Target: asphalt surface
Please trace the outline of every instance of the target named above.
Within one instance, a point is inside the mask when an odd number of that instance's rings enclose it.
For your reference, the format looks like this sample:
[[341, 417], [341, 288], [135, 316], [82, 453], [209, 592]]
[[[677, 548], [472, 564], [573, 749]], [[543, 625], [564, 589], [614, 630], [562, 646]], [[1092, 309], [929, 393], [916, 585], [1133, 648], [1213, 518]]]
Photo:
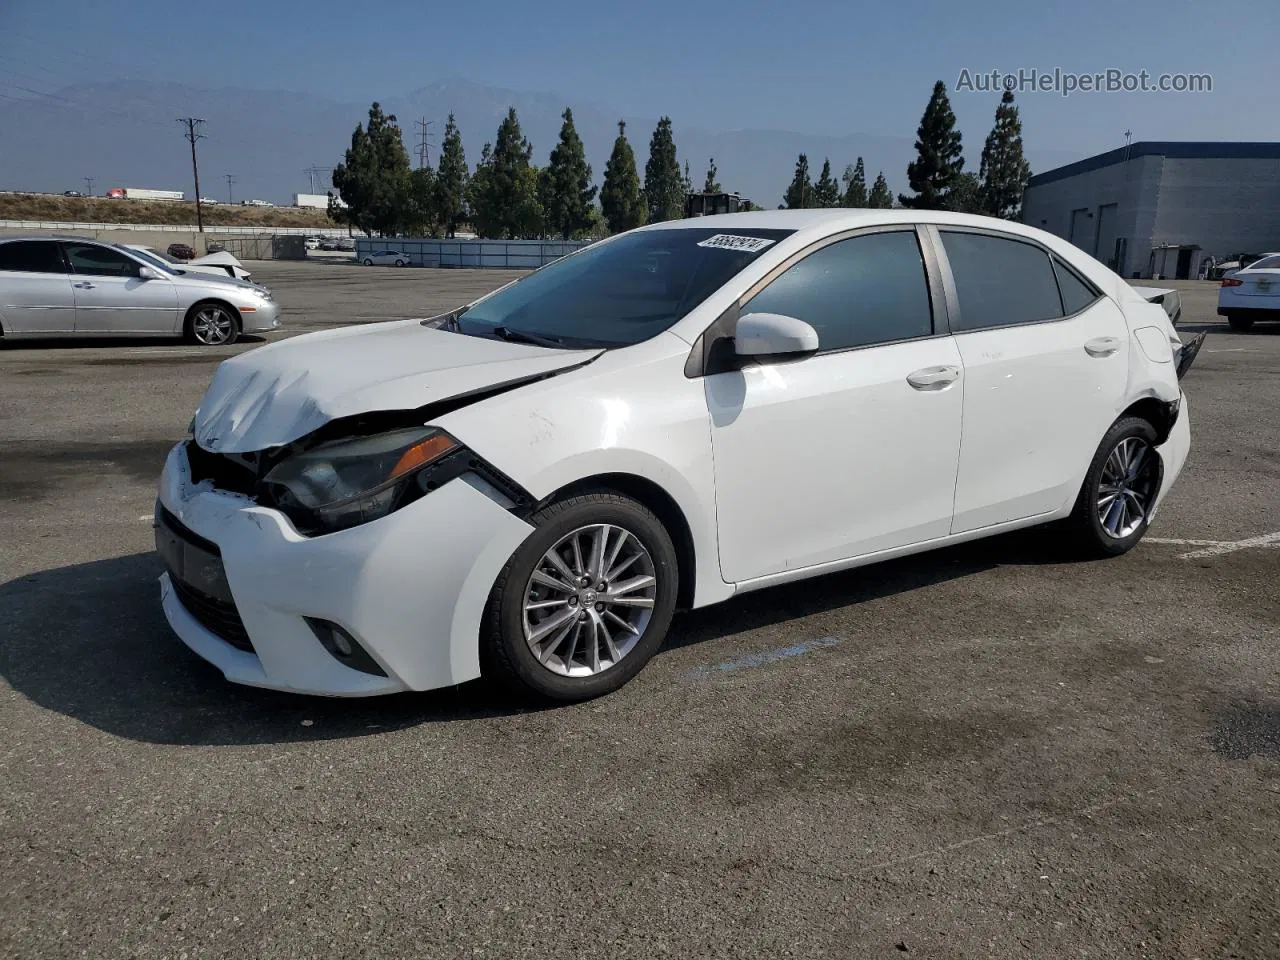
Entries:
[[[181, 436], [218, 359], [256, 344], [206, 352], [180, 345], [88, 342], [0, 346], [0, 956], [11, 957], [1005, 957], [1280, 957], [1280, 551], [1280, 495], [1280, 327], [1233, 335], [1213, 317], [1214, 287], [1183, 283], [1188, 330], [1213, 331], [1186, 384], [1193, 426], [1193, 456], [1143, 545], [1118, 561], [1065, 563], [1048, 531], [1033, 531], [776, 589], [678, 617], [666, 649], [622, 692], [587, 705], [534, 712], [514, 710], [484, 685], [362, 702], [309, 699], [233, 687], [170, 636], [159, 607], [150, 523], [154, 484], [167, 447]], [[508, 278], [496, 272], [404, 270], [312, 264], [254, 264], [284, 307], [288, 334], [361, 320], [434, 314]]]

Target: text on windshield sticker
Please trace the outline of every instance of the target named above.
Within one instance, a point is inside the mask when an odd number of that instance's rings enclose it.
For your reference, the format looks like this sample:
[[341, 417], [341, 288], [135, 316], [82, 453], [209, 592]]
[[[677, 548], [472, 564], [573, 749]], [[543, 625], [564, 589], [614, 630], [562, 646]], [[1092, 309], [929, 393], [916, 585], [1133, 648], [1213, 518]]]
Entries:
[[764, 249], [775, 242], [774, 240], [754, 237], [723, 234], [717, 234], [697, 243], [699, 247], [717, 248], [754, 253]]

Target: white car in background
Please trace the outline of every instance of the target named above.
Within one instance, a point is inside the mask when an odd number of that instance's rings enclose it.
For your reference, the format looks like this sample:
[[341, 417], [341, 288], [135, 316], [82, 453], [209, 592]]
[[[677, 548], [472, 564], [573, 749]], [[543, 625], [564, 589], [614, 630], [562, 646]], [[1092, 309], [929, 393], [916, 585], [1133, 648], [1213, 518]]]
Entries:
[[903, 210], [795, 210], [731, 214], [656, 224], [589, 245], [442, 318], [356, 325], [276, 342], [222, 362], [195, 414], [190, 437], [170, 450], [159, 484], [156, 527], [163, 610], [180, 639], [235, 682], [299, 692], [355, 696], [452, 686], [487, 673], [525, 697], [578, 701], [615, 690], [635, 675], [662, 644], [676, 607], [701, 607], [762, 588], [1055, 520], [1044, 539], [1064, 538], [1095, 557], [1118, 556], [1138, 544], [1189, 453], [1189, 414], [1179, 381], [1201, 340], [1184, 348], [1165, 313], [1104, 266], [1061, 238], [1017, 223], [959, 214]]
[[1218, 302], [1217, 313], [1226, 318], [1231, 329], [1241, 331], [1249, 330], [1256, 321], [1280, 320], [1280, 254], [1270, 254], [1242, 269], [1233, 271], [1221, 280]]
[[127, 248], [145, 255], [147, 259], [154, 261], [158, 259], [170, 267], [176, 267], [184, 271], [230, 277], [239, 280], [251, 281], [251, 272], [234, 256], [224, 251], [215, 252], [187, 261], [179, 260], [167, 254], [145, 245], [127, 244]]
[[366, 254], [360, 259], [365, 266], [382, 265], [392, 265], [398, 267], [407, 266], [410, 262], [410, 256], [402, 251], [383, 249]]

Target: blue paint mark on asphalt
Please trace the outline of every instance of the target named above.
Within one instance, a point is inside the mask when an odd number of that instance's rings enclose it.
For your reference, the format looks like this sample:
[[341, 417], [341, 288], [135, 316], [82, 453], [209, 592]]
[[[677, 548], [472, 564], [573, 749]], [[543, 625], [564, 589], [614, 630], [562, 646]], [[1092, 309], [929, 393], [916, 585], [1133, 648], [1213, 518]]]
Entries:
[[751, 654], [735, 660], [728, 661], [693, 671], [691, 675], [699, 679], [704, 679], [715, 674], [762, 666], [802, 655], [813, 650], [836, 645], [841, 642], [840, 638], [828, 636], [783, 647]]

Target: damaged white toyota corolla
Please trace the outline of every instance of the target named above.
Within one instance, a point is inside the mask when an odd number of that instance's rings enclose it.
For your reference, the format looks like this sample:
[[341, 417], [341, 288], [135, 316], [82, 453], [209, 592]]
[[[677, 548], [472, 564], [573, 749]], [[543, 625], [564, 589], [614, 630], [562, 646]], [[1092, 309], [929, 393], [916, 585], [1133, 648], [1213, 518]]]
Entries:
[[223, 362], [196, 413], [192, 437], [171, 450], [160, 483], [156, 523], [164, 613], [181, 639], [235, 682], [308, 693], [355, 696], [443, 687], [486, 675], [545, 700], [577, 701], [614, 690], [635, 675], [660, 646], [677, 607], [699, 607], [759, 588], [1052, 520], [1063, 535], [1099, 555], [1123, 554], [1141, 538], [1189, 452], [1188, 410], [1178, 383], [1200, 343], [1182, 345], [1164, 312], [1095, 260], [1058, 238], [1017, 224], [946, 213], [841, 210], [739, 214], [651, 226], [590, 246], [443, 318], [356, 326], [282, 341]]

